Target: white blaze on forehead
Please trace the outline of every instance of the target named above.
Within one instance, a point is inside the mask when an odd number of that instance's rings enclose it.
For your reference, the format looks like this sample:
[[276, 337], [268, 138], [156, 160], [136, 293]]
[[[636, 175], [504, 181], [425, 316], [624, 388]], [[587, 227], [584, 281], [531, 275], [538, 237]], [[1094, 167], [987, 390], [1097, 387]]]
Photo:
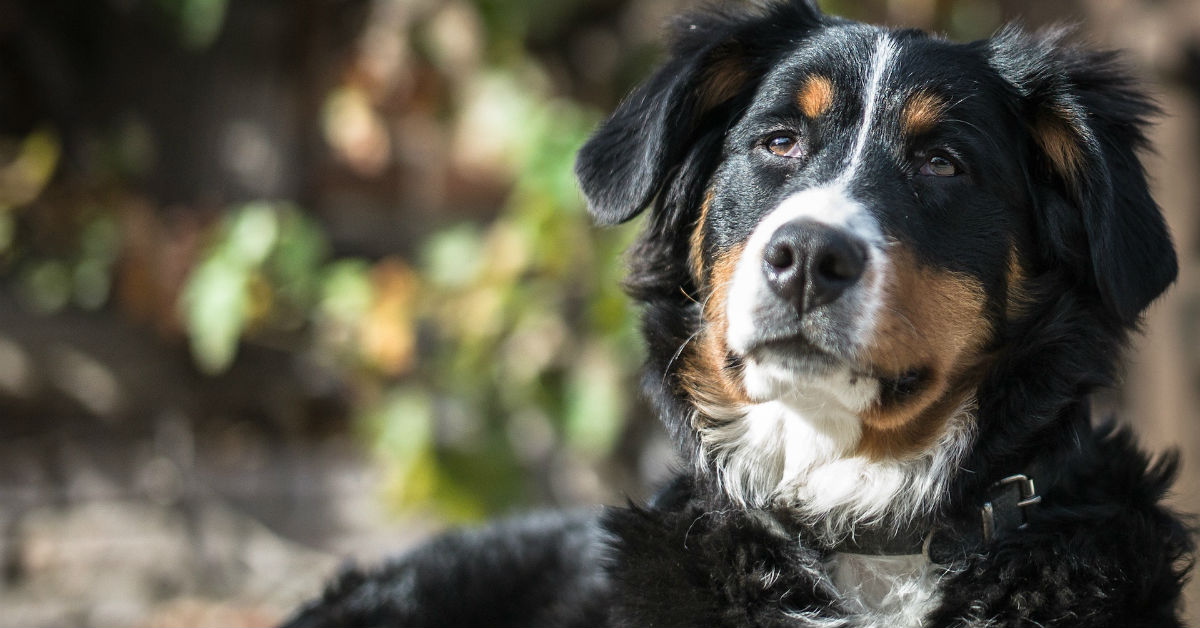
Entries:
[[896, 56], [897, 48], [889, 36], [884, 32], [878, 38], [876, 47], [873, 53], [870, 73], [867, 78], [863, 94], [864, 110], [861, 124], [845, 170], [839, 178], [840, 182], [852, 179], [861, 162], [866, 145], [870, 141], [879, 109], [879, 105], [885, 94], [885, 82]]

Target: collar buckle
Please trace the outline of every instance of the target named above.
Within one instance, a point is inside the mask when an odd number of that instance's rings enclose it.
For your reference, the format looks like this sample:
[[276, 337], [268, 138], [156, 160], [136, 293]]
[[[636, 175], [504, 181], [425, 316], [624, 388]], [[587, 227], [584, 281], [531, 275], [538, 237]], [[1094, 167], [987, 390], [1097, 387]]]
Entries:
[[991, 542], [997, 533], [997, 504], [1011, 503], [1012, 496], [1011, 489], [1016, 488], [1015, 503], [1016, 511], [1020, 517], [1020, 523], [1014, 527], [1019, 530], [1027, 525], [1028, 519], [1026, 509], [1041, 502], [1043, 498], [1037, 494], [1033, 480], [1024, 474], [1016, 474], [1001, 479], [990, 487], [989, 491], [994, 497], [983, 504], [980, 510], [981, 514], [983, 537], [985, 543]]

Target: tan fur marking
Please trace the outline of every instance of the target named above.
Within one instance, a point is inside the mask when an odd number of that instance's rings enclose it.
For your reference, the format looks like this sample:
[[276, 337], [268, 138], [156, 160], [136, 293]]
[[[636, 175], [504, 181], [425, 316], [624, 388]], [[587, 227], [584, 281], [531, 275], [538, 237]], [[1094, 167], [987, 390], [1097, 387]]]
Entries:
[[704, 231], [711, 205], [715, 192], [711, 188], [706, 194], [700, 208], [700, 213], [689, 239], [689, 267], [695, 280], [699, 284], [703, 282], [703, 257]]
[[[725, 313], [729, 286], [744, 247], [739, 246], [717, 258], [709, 274], [707, 296], [704, 302], [702, 328], [685, 351], [679, 373], [681, 386], [701, 412], [711, 408], [716, 414], [749, 402], [740, 382], [740, 373], [732, 372], [726, 366], [726, 357], [728, 350], [725, 339], [728, 324]], [[701, 421], [705, 417], [695, 417]]]
[[1053, 114], [1045, 113], [1038, 116], [1033, 125], [1033, 136], [1057, 173], [1073, 186], [1084, 159], [1080, 142], [1082, 136], [1076, 128], [1069, 113], [1056, 110]]
[[699, 97], [700, 111], [706, 111], [722, 104], [734, 97], [745, 85], [749, 76], [748, 72], [742, 65], [736, 55], [715, 60], [712, 65], [700, 91]]
[[1006, 317], [1010, 320], [1018, 318], [1027, 312], [1032, 302], [1032, 297], [1028, 291], [1028, 278], [1021, 261], [1020, 256], [1015, 246], [1010, 246], [1008, 262], [1008, 269], [1006, 275]]
[[878, 405], [863, 414], [863, 434], [859, 453], [875, 458], [900, 457], [919, 451], [937, 437], [971, 388], [963, 383], [974, 377], [975, 369], [983, 359], [981, 351], [991, 331], [984, 315], [985, 296], [981, 284], [965, 275], [922, 267], [907, 248], [897, 245], [891, 249], [892, 271], [876, 333], [878, 340], [869, 352], [869, 360], [882, 374], [899, 375], [913, 368], [928, 369], [928, 377], [917, 394], [896, 404]]
[[940, 437], [949, 421], [968, 398], [969, 392], [955, 391], [944, 394], [907, 419], [904, 423], [894, 427], [884, 427], [868, 422], [863, 423], [858, 454], [874, 460], [889, 460], [902, 459], [913, 455], [925, 449]]
[[904, 134], [908, 136], [916, 136], [932, 130], [940, 120], [945, 111], [947, 103], [941, 96], [927, 91], [920, 91], [911, 96], [908, 100], [902, 114], [902, 129]]
[[827, 112], [834, 102], [834, 87], [832, 82], [827, 76], [813, 75], [806, 80], [797, 95], [797, 101], [804, 115], [812, 120]]

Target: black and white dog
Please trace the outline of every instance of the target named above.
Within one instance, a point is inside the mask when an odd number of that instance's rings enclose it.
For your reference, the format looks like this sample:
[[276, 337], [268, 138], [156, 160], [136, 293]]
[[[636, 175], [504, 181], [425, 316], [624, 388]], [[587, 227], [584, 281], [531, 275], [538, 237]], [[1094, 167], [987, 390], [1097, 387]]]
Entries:
[[547, 516], [446, 535], [376, 572], [350, 572], [292, 620], [292, 626], [999, 626], [1179, 626], [1178, 601], [1193, 542], [1181, 521], [1160, 504], [1177, 466], [1171, 455], [1150, 462], [1125, 430], [1093, 426], [1088, 394], [1112, 382], [1120, 351], [1143, 310], [1177, 274], [1172, 245], [1137, 156], [1152, 106], [1112, 54], [1073, 48], [1057, 34], [1029, 35], [1011, 27], [986, 40], [961, 45], [916, 31], [883, 29], [823, 15], [809, 2], [791, 0], [749, 10], [707, 11], [677, 21], [669, 60], [616, 110], [578, 154], [577, 174], [593, 215], [603, 225], [626, 221], [648, 208], [644, 231], [631, 254], [628, 291], [641, 304], [648, 355], [643, 386], [682, 452], [688, 468], [647, 505], [576, 516]]

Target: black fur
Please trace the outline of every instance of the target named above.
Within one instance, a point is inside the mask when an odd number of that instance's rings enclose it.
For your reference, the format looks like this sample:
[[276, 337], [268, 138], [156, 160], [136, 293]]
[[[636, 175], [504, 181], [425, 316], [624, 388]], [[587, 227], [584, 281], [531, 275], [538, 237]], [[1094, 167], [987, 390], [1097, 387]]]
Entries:
[[[957, 562], [939, 586], [940, 599], [924, 626], [1176, 626], [1180, 591], [1190, 565], [1192, 540], [1181, 519], [1160, 504], [1178, 468], [1173, 455], [1149, 461], [1126, 430], [1093, 426], [1088, 395], [1114, 382], [1120, 352], [1146, 306], [1165, 290], [1177, 274], [1174, 250], [1136, 153], [1146, 148], [1145, 125], [1156, 109], [1112, 54], [1086, 51], [1063, 43], [1061, 34], [1032, 36], [1010, 27], [989, 40], [960, 46], [911, 31], [894, 31], [915, 69], [908, 78], [966, 95], [955, 111], [966, 123], [945, 138], [968, 155], [968, 176], [957, 181], [888, 178], [899, 165], [878, 155], [864, 167], [861, 184], [889, 234], [915, 247], [924, 264], [970, 277], [985, 289], [991, 334], [974, 380], [976, 438], [928, 525], [953, 525], [975, 518], [990, 484], [1008, 474], [1033, 469], [1044, 497], [1024, 529], [1000, 537]], [[678, 19], [669, 61], [618, 108], [579, 153], [576, 171], [594, 217], [602, 224], [621, 223], [650, 208], [641, 237], [630, 253], [629, 293], [640, 303], [648, 356], [642, 385], [683, 454], [688, 468], [648, 505], [606, 509], [600, 517], [543, 518], [448, 534], [377, 572], [349, 572], [287, 625], [460, 625], [763, 626], [858, 625], [825, 574], [832, 550], [828, 541], [785, 507], [750, 509], [737, 506], [718, 488], [691, 419], [696, 406], [679, 379], [679, 351], [703, 324], [699, 301], [709, 289], [689, 266], [691, 239], [707, 192], [716, 189], [701, 252], [706, 267], [750, 232], [779, 195], [817, 183], [841, 162], [820, 157], [849, 141], [837, 126], [808, 126], [811, 161], [760, 167], [749, 145], [767, 108], [795, 88], [788, 70], [838, 58], [842, 65], [862, 62], [858, 50], [880, 30], [820, 14], [811, 3], [795, 0], [751, 11], [709, 11]], [[1079, 161], [1069, 172], [1036, 139], [1047, 123]], [[1009, 248], [1018, 252], [1025, 275], [1018, 299], [1003, 272]], [[854, 112], [834, 109], [831, 120]]]
[[287, 624], [293, 628], [326, 628], [338, 626], [485, 626], [504, 627], [573, 626], [584, 627], [602, 625], [606, 616], [604, 579], [598, 567], [595, 514], [580, 513], [571, 515], [547, 514], [499, 523], [483, 529], [455, 531], [443, 535], [407, 555], [371, 571], [348, 569], [331, 583], [322, 596], [299, 611]]
[[1183, 570], [1192, 547], [1181, 521], [1159, 506], [1178, 468], [1174, 455], [1153, 463], [1139, 453], [1129, 433], [1105, 427], [1095, 432], [1087, 428], [1077, 436], [1082, 444], [1079, 451], [1065, 460], [1055, 460], [1045, 476], [1055, 488], [1045, 494], [1044, 508], [1037, 509], [1028, 528], [997, 542], [987, 555], [971, 557], [963, 572], [945, 582], [941, 608], [930, 618], [930, 625], [952, 625], [963, 616], [993, 618], [1002, 626], [1036, 625], [1085, 627], [1130, 626], [1181, 626], [1175, 615]]
[[[1135, 322], [1140, 312], [1176, 278], [1177, 264], [1164, 221], [1150, 193], [1137, 152], [1148, 148], [1144, 130], [1148, 115], [1159, 113], [1138, 88], [1112, 52], [1092, 52], [1059, 46], [1056, 33], [1037, 41], [1011, 27], [993, 38], [993, 58], [1003, 77], [1012, 83], [1022, 96], [1023, 116], [1030, 120], [1046, 109], [1068, 110], [1085, 119], [1091, 135], [1085, 140], [1086, 154], [1079, 183], [1056, 192], [1069, 195], [1072, 207], [1086, 211], [1088, 216], [1071, 216], [1072, 221], [1082, 219], [1094, 278], [1104, 303], [1124, 326]], [[1061, 233], [1070, 227], [1047, 224], [1044, 233]], [[1062, 243], [1053, 243], [1054, 251], [1071, 250]], [[1062, 203], [1062, 199], [1043, 198], [1047, 204]]]

